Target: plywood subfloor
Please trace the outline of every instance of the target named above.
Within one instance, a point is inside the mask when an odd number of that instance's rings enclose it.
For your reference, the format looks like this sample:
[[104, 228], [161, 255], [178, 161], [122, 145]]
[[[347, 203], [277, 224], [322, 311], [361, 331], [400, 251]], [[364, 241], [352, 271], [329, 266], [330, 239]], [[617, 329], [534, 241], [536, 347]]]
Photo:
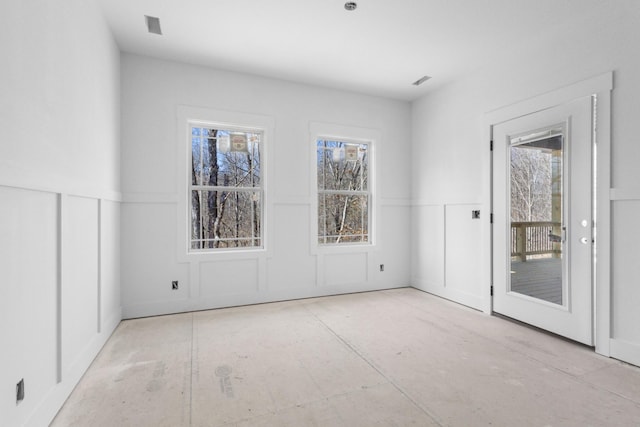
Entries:
[[393, 290], [277, 303], [123, 321], [67, 401], [52, 425], [60, 426], [243, 426], [364, 426], [640, 426], [640, 369], [597, 355], [590, 349], [503, 319], [492, 317], [413, 289]]

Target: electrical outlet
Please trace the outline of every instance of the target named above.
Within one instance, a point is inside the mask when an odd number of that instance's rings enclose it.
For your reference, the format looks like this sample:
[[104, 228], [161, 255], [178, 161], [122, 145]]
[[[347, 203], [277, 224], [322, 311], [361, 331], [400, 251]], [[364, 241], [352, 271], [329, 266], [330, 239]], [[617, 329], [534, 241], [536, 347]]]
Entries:
[[24, 379], [21, 379], [16, 385], [16, 404], [17, 404], [24, 400], [25, 394], [24, 383]]
[[178, 290], [179, 288], [179, 282], [177, 280], [173, 280], [175, 281], [172, 281], [172, 290]]
[[379, 269], [380, 272], [384, 272], [384, 264], [380, 264]]
[[472, 210], [472, 219], [480, 219], [480, 210]]

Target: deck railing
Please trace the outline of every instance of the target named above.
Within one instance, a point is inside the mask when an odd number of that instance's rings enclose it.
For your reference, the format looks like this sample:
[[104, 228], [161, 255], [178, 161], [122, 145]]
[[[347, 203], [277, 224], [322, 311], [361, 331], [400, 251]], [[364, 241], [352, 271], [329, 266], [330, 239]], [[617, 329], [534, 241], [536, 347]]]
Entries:
[[556, 222], [511, 222], [511, 256], [516, 257], [522, 261], [526, 261], [528, 256], [536, 255], [561, 254], [561, 237], [557, 231], [561, 224]]

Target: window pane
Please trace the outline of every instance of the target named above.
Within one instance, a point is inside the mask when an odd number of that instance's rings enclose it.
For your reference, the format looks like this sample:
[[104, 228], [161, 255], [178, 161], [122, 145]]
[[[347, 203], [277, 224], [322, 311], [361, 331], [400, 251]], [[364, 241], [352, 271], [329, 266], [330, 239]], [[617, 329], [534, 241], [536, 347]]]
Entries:
[[[202, 157], [201, 153], [202, 145], [202, 141], [200, 137], [192, 136], [192, 173], [191, 175], [192, 185], [200, 185], [202, 181]], [[195, 131], [199, 131], [200, 129], [193, 128], [192, 135]]]
[[563, 276], [562, 260], [564, 256], [562, 243], [564, 226], [563, 221], [563, 159], [566, 154], [562, 134], [548, 138], [522, 143], [512, 144], [510, 150], [510, 168], [511, 254], [511, 269], [509, 289], [514, 292], [562, 305], [563, 301]]
[[259, 191], [192, 191], [192, 249], [234, 248], [241, 247], [255, 247], [261, 245], [261, 199]]
[[318, 188], [322, 190], [341, 190], [366, 191], [368, 187], [368, 148], [367, 144], [353, 144], [336, 141], [324, 140], [317, 140]]
[[359, 242], [368, 242], [368, 196], [349, 196], [337, 194], [325, 194], [319, 194], [318, 205], [318, 225], [319, 243], [336, 243]]
[[260, 147], [262, 134], [253, 132], [236, 132], [207, 128], [192, 128], [192, 184], [210, 186], [251, 187], [257, 187], [261, 185]]
[[[201, 249], [202, 247], [199, 241], [204, 238], [203, 231], [204, 231], [202, 218], [203, 211], [201, 209], [201, 191], [191, 191], [191, 233], [192, 249]], [[193, 247], [196, 242], [197, 240], [197, 246]]]

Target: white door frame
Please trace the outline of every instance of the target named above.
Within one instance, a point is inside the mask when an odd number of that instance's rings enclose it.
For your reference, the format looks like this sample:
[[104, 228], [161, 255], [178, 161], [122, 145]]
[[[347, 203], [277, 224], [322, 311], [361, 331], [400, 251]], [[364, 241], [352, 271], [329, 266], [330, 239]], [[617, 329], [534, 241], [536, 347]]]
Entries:
[[[611, 322], [610, 279], [610, 140], [611, 131], [610, 122], [611, 91], [613, 88], [613, 71], [604, 74], [489, 112], [485, 114], [485, 140], [488, 147], [492, 137], [493, 126], [507, 121], [561, 105], [582, 97], [594, 95], [597, 97], [597, 117], [595, 134], [594, 163], [594, 203], [595, 209], [594, 250], [597, 255], [594, 276], [594, 324], [595, 352], [610, 357]], [[483, 223], [483, 238], [490, 246], [484, 255], [483, 265], [490, 284], [493, 285], [492, 258], [493, 249], [491, 215]], [[483, 165], [485, 170], [483, 186], [486, 197], [484, 204], [492, 213], [492, 152], [488, 149]], [[484, 304], [483, 311], [488, 314], [493, 313], [491, 290], [489, 286], [483, 293]]]

